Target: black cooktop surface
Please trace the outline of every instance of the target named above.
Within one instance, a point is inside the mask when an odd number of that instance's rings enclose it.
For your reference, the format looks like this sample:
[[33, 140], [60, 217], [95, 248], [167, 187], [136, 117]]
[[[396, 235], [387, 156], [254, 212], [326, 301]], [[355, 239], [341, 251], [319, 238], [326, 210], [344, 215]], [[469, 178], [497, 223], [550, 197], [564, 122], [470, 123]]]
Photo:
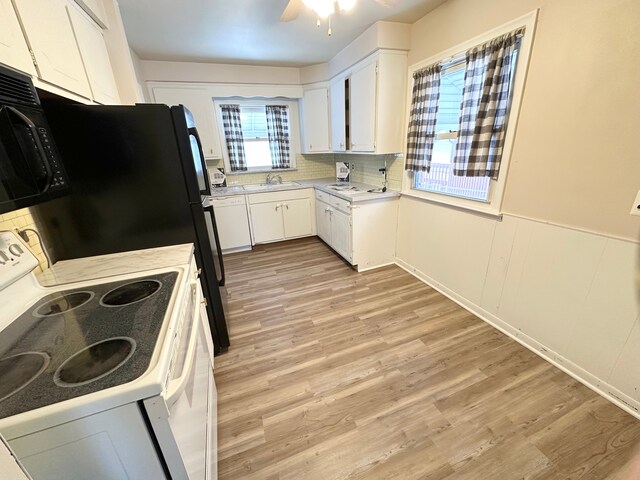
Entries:
[[148, 368], [177, 278], [177, 271], [161, 274], [95, 285], [83, 288], [57, 292], [44, 297], [0, 333], [0, 419], [129, 382], [141, 376]]

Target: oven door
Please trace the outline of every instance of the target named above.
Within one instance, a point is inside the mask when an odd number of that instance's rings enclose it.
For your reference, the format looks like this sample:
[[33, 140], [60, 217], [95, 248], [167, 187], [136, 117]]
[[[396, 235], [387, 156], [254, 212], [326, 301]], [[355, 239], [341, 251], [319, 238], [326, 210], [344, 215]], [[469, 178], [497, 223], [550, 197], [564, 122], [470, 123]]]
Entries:
[[207, 311], [201, 308], [202, 292], [198, 280], [191, 283], [192, 295], [189, 304], [193, 315], [184, 322], [178, 354], [175, 358], [175, 370], [162, 397], [145, 400], [145, 405], [163, 457], [172, 479], [207, 480], [215, 480], [217, 471], [215, 463], [216, 453], [211, 451], [216, 445], [216, 394], [211, 357], [205, 328], [206, 318], [202, 319], [202, 313]]

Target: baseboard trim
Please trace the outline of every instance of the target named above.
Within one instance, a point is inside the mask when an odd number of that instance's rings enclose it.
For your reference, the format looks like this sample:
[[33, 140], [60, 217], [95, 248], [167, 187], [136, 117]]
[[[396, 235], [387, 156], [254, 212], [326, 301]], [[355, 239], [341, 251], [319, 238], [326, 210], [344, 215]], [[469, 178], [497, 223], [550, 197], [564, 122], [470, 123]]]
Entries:
[[501, 319], [443, 285], [416, 268], [396, 257], [395, 263], [410, 274], [439, 292], [487, 323], [519, 343], [600, 395], [638, 419], [640, 419], [640, 403], [606, 382], [597, 377], [505, 322]]

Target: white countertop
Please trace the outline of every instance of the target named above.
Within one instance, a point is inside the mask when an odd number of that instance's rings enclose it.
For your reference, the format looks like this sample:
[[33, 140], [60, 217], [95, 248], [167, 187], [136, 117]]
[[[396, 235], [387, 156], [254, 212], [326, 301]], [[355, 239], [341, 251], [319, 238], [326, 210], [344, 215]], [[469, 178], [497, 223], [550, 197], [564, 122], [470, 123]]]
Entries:
[[36, 275], [38, 282], [43, 286], [48, 287], [63, 284], [98, 279], [118, 275], [131, 274], [148, 270], [180, 266], [189, 264], [194, 250], [193, 244], [181, 244], [179, 245], [162, 247], [97, 256], [62, 261], [58, 262], [48, 269]]
[[400, 192], [393, 190], [388, 190], [385, 192], [367, 192], [369, 190], [378, 188], [371, 185], [355, 182], [351, 182], [349, 185], [357, 187], [363, 191], [352, 194], [348, 194], [341, 191], [332, 189], [330, 186], [336, 183], [335, 178], [326, 178], [324, 179], [298, 180], [294, 181], [299, 185], [265, 185], [260, 189], [248, 191], [244, 189], [242, 185], [235, 185], [227, 187], [213, 189], [212, 198], [240, 195], [248, 195], [268, 192], [294, 190], [306, 188], [315, 188], [324, 192], [355, 203], [383, 199], [390, 199], [400, 197]]

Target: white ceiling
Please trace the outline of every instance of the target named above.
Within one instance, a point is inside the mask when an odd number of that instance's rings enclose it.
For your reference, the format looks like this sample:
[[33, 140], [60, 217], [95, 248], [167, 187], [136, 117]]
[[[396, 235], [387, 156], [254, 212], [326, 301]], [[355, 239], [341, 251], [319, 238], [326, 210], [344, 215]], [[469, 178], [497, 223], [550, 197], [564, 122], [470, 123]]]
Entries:
[[325, 22], [321, 28], [316, 28], [316, 18], [306, 10], [294, 21], [287, 23], [280, 22], [279, 18], [288, 0], [119, 0], [123, 19], [129, 43], [141, 59], [249, 64], [299, 67], [328, 61], [371, 25], [380, 20], [413, 23], [446, 0], [399, 0], [396, 6], [391, 8], [383, 7], [374, 0], [358, 0], [354, 10], [332, 17], [333, 36], [328, 37]]

